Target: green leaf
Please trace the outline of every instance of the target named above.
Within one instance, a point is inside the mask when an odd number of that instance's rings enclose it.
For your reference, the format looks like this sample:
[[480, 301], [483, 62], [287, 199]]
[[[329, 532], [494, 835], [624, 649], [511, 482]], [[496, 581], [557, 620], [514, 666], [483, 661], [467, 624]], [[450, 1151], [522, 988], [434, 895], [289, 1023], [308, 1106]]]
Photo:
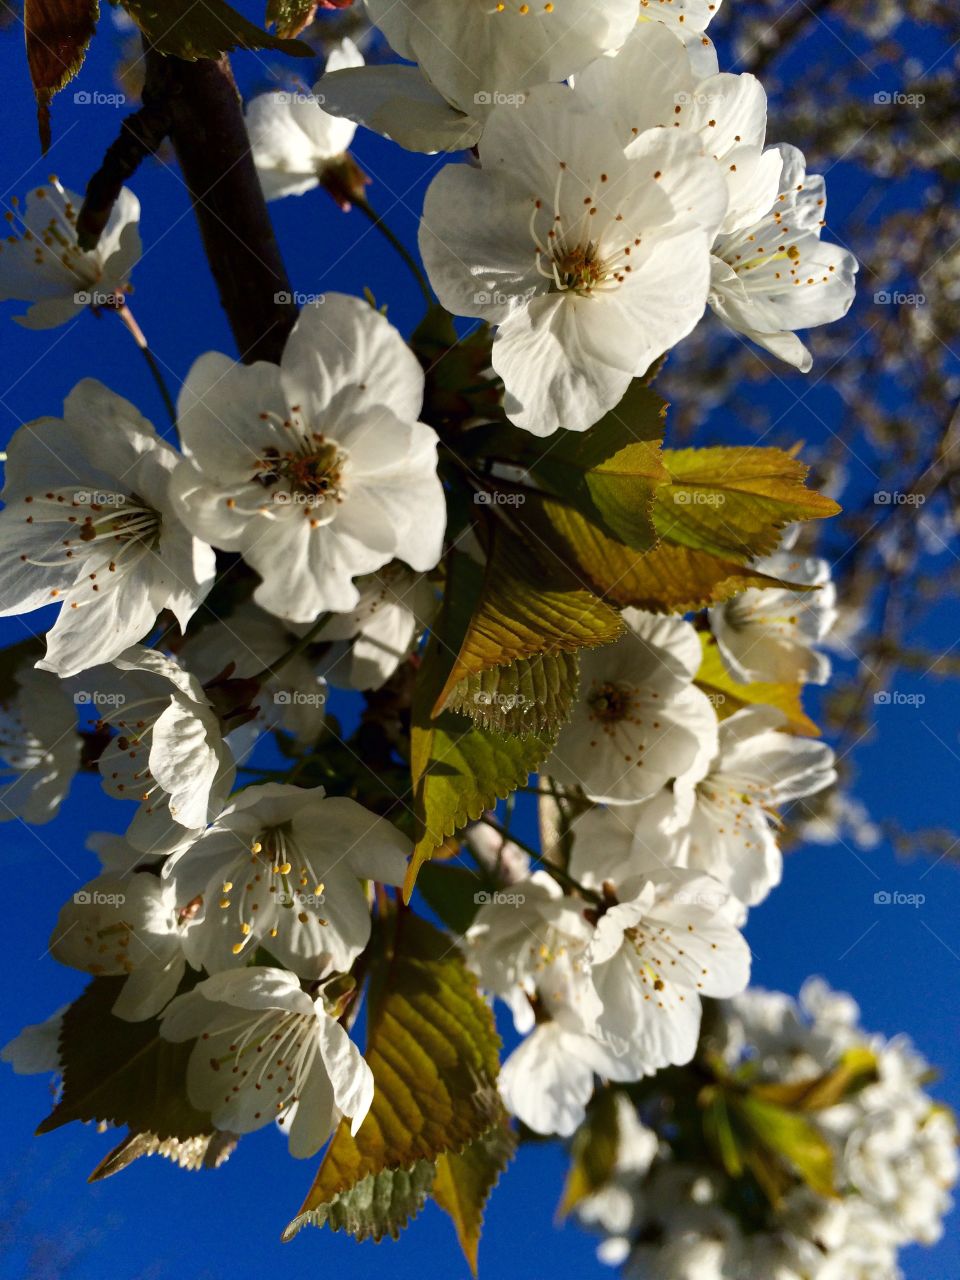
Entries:
[[[457, 686], [468, 677], [539, 655], [569, 652], [612, 642], [623, 633], [624, 625], [618, 613], [578, 582], [559, 557], [542, 552], [534, 539], [522, 540], [515, 532], [499, 521], [491, 523], [487, 563], [479, 586], [479, 571], [470, 561], [458, 569], [459, 590], [477, 601], [450, 670], [433, 707], [436, 714], [456, 700], [463, 709], [464, 699], [477, 689], [457, 692]], [[558, 728], [561, 721], [550, 717], [541, 706], [539, 719], [541, 728]], [[540, 673], [555, 686], [565, 670], [557, 666], [551, 673]], [[533, 677], [533, 670], [518, 670], [512, 679], [516, 682]], [[566, 697], [569, 705], [575, 690]]]
[[478, 1275], [478, 1250], [485, 1205], [493, 1189], [512, 1158], [516, 1147], [516, 1136], [504, 1120], [459, 1153], [446, 1153], [438, 1159], [432, 1196], [438, 1205], [453, 1220], [462, 1250], [474, 1277]]
[[753, 1085], [751, 1092], [754, 1096], [764, 1101], [804, 1112], [820, 1110], [837, 1105], [877, 1079], [878, 1069], [875, 1055], [865, 1047], [855, 1047], [845, 1052], [837, 1067], [812, 1079], [790, 1082], [777, 1082]]
[[173, 1044], [160, 1038], [158, 1018], [129, 1023], [114, 1016], [110, 1011], [126, 978], [95, 978], [64, 1015], [60, 1038], [63, 1083], [62, 1096], [51, 1114], [38, 1127], [37, 1133], [46, 1133], [74, 1120], [106, 1122], [116, 1125], [127, 1125], [137, 1133], [153, 1134], [159, 1141], [207, 1136], [214, 1131], [209, 1115], [196, 1110], [186, 1097], [186, 1070], [193, 1043]]
[[453, 658], [460, 650], [468, 622], [470, 573], [472, 566], [464, 555], [451, 556], [443, 610], [437, 629], [431, 637], [417, 680], [411, 715], [411, 779], [416, 826], [415, 846], [404, 887], [404, 898], [408, 902], [421, 866], [444, 840], [522, 784], [551, 751], [557, 733], [508, 736], [483, 729], [449, 710], [435, 717], [431, 712], [448, 680]]
[[742, 1121], [754, 1140], [745, 1150], [745, 1159], [775, 1205], [782, 1194], [781, 1180], [771, 1165], [770, 1154], [778, 1157], [794, 1170], [815, 1193], [828, 1197], [835, 1196], [833, 1152], [826, 1137], [805, 1116], [765, 1101], [753, 1094], [735, 1099], [733, 1106], [737, 1117]]
[[534, 474], [611, 537], [636, 550], [646, 550], [656, 544], [658, 536], [652, 520], [655, 489], [670, 481], [670, 474], [662, 462], [661, 447], [667, 404], [638, 380], [633, 382], [618, 406], [586, 432], [557, 431], [541, 448], [542, 455], [529, 463]]
[[253, 24], [223, 0], [143, 0], [121, 0], [122, 5], [157, 52], [191, 61], [199, 59], [215, 59], [235, 49], [274, 49], [294, 56], [313, 57], [313, 50], [301, 41], [285, 39], [272, 35]]
[[266, 12], [266, 24], [275, 27], [278, 36], [285, 38], [295, 37], [313, 20], [318, 4], [318, 0], [268, 0]]
[[607, 1087], [597, 1092], [587, 1112], [586, 1120], [577, 1131], [571, 1145], [571, 1162], [558, 1211], [560, 1218], [565, 1218], [584, 1199], [609, 1182], [616, 1169], [620, 1140], [617, 1093]]
[[[402, 909], [396, 918], [394, 949], [378, 977], [376, 999], [371, 995], [367, 1059], [376, 1082], [372, 1108], [354, 1138], [347, 1120], [334, 1133], [304, 1204], [283, 1235], [288, 1240], [305, 1225], [333, 1221], [333, 1213], [367, 1215], [357, 1219], [368, 1235], [390, 1231], [390, 1213], [396, 1221], [421, 1186], [420, 1173], [403, 1193], [397, 1179], [372, 1182], [368, 1191], [337, 1212], [331, 1208], [337, 1199], [385, 1171], [411, 1170], [420, 1162], [434, 1163], [443, 1153], [459, 1153], [503, 1120], [503, 1108], [496, 1089], [499, 1043], [490, 1008], [477, 992], [475, 979], [449, 939], [421, 919]], [[380, 1221], [374, 1216], [381, 1205], [388, 1211]]]
[[567, 720], [579, 688], [579, 661], [576, 653], [558, 652], [519, 660], [507, 666], [495, 667], [460, 680], [447, 700], [448, 709], [470, 716], [480, 727], [506, 734], [549, 733]]
[[82, 64], [99, 16], [99, 0], [24, 0], [23, 21], [28, 68], [37, 103], [41, 147], [44, 154], [51, 144], [50, 103], [54, 95], [75, 77]]
[[481, 903], [478, 899], [479, 894], [489, 891], [491, 883], [466, 867], [432, 861], [421, 867], [416, 886], [427, 905], [448, 928], [461, 937], [472, 924]]
[[719, 719], [724, 720], [746, 706], [761, 705], [772, 706], [783, 712], [787, 719], [786, 727], [795, 733], [811, 736], [820, 736], [819, 726], [804, 713], [802, 702], [802, 686], [798, 683], [782, 684], [757, 682], [741, 683], [728, 673], [719, 649], [712, 637], [702, 632], [703, 658], [695, 683], [711, 698]]
[[708, 1143], [714, 1150], [728, 1175], [735, 1178], [741, 1177], [745, 1168], [739, 1142], [733, 1126], [726, 1096], [722, 1088], [708, 1087], [701, 1096], [701, 1101], [704, 1106], [703, 1119], [704, 1132]]
[[720, 447], [663, 451], [663, 460], [673, 480], [656, 491], [653, 519], [660, 534], [674, 543], [736, 561], [747, 561], [773, 552], [779, 544], [781, 530], [790, 522], [823, 518], [837, 513], [841, 509], [833, 500], [804, 487], [809, 468], [792, 455], [776, 448], [746, 447]]

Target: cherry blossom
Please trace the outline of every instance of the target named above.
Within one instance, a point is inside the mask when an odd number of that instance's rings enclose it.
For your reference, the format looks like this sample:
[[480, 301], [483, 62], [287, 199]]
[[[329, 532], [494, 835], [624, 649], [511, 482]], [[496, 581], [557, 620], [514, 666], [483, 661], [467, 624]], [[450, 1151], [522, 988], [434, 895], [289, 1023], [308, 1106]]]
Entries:
[[[353, 139], [356, 126], [323, 110], [324, 95], [318, 87], [309, 93], [294, 90], [265, 93], [253, 98], [246, 108], [246, 121], [253, 157], [267, 200], [305, 193], [321, 184], [327, 171], [346, 153]], [[363, 66], [363, 57], [353, 42], [347, 38], [329, 52], [327, 71]]]
[[239, 552], [263, 578], [254, 600], [270, 613], [291, 622], [312, 623], [323, 610], [345, 612], [356, 608], [361, 596], [352, 579], [379, 569], [396, 557], [420, 572], [432, 568], [440, 557], [445, 523], [443, 490], [436, 473], [437, 438], [433, 430], [416, 420], [422, 404], [424, 379], [419, 363], [387, 320], [360, 299], [329, 293], [323, 301], [304, 308], [287, 342], [280, 367], [263, 362], [244, 367], [215, 352], [200, 357], [188, 375], [179, 400], [180, 430], [186, 457], [174, 476], [172, 492], [185, 524], [218, 547]]
[[630, 382], [693, 328], [703, 313], [708, 286], [710, 246], [726, 212], [727, 192], [720, 168], [703, 153], [699, 137], [684, 131], [647, 130], [627, 145], [601, 110], [590, 110], [565, 86], [547, 86], [532, 91], [520, 107], [501, 106], [492, 111], [479, 147], [480, 167], [448, 165], [436, 176], [425, 198], [419, 243], [430, 280], [447, 310], [498, 324], [492, 364], [505, 383], [507, 414], [515, 424], [539, 436], [558, 429], [585, 430], [619, 402]]
[[629, 804], [653, 795], [672, 777], [702, 773], [716, 749], [716, 714], [706, 695], [691, 684], [701, 661], [701, 645], [695, 630], [681, 619], [654, 616], [630, 608], [622, 614], [630, 630], [615, 644], [582, 653], [580, 696], [545, 770], [562, 783], [581, 787], [590, 799], [612, 804]]
[[0, 526], [0, 616], [22, 614], [52, 603], [63, 603], [61, 613], [47, 636], [47, 655], [36, 665], [65, 677], [112, 659], [151, 631], [161, 609], [171, 610], [183, 630], [211, 587], [216, 566], [212, 549], [188, 533], [174, 512], [168, 493], [170, 478], [180, 459], [132, 405], [95, 380], [87, 379], [76, 385], [64, 404], [64, 419], [43, 418], [19, 428], [9, 445]]
[[161, 1026], [162, 1037], [177, 1043], [196, 1039], [188, 1066], [187, 1087], [195, 1107], [209, 1113], [218, 1129], [243, 1134], [277, 1121], [288, 1129], [290, 1154], [301, 1159], [316, 1154], [343, 1116], [350, 1118], [352, 1134], [357, 1132], [371, 1105], [374, 1089], [372, 1072], [338, 1021], [324, 1006], [322, 992], [315, 999], [302, 990], [296, 976], [276, 968], [254, 967], [217, 974], [175, 1000], [164, 1010]]
[[347, 971], [370, 939], [370, 910], [362, 881], [371, 880], [394, 885], [403, 883], [411, 843], [391, 824], [346, 797], [326, 797], [322, 789], [270, 783], [248, 787], [237, 794], [205, 834], [165, 862], [162, 874], [172, 882], [177, 903], [182, 906], [202, 896], [201, 927], [191, 931], [184, 944], [190, 962], [214, 972], [244, 964], [261, 943], [283, 964], [305, 978], [319, 978], [332, 971]]
[[77, 218], [84, 199], [63, 187], [55, 176], [46, 184], [29, 193], [22, 214], [7, 214], [13, 234], [0, 243], [0, 300], [19, 299], [32, 303], [25, 314], [14, 318], [24, 327], [37, 330], [56, 327], [73, 320], [86, 306], [120, 308], [129, 287], [129, 275], [142, 253], [138, 227], [140, 212], [139, 199], [127, 188], [121, 188], [95, 250], [80, 250], [77, 240]]
[[81, 741], [76, 731], [76, 709], [67, 692], [53, 675], [30, 668], [17, 670], [9, 693], [0, 699], [0, 822], [16, 818], [34, 825], [46, 823], [57, 815], [79, 765]]

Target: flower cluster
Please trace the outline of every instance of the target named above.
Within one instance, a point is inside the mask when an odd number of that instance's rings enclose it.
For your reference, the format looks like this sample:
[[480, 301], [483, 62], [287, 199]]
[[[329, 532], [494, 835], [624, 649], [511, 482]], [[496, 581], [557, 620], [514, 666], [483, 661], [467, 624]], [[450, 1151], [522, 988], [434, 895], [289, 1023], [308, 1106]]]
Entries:
[[[296, 1157], [348, 1139], [364, 1190], [338, 1183], [361, 1234], [395, 1233], [392, 1176], [480, 1146], [514, 1117], [534, 1133], [570, 1137], [589, 1125], [606, 1086], [616, 1087], [621, 1152], [614, 1178], [579, 1207], [641, 1275], [824, 1280], [892, 1271], [900, 1244], [935, 1237], [953, 1172], [950, 1125], [923, 1093], [925, 1067], [905, 1045], [864, 1038], [851, 1005], [809, 986], [798, 1006], [748, 988], [747, 916], [782, 880], [781, 828], [792, 807], [837, 781], [834, 756], [800, 706], [803, 687], [830, 679], [825, 644], [838, 615], [829, 564], [797, 550], [795, 522], [832, 513], [792, 451], [739, 449], [663, 450], [666, 406], [648, 388], [658, 362], [712, 310], [728, 327], [804, 371], [811, 359], [795, 331], [837, 319], [851, 303], [857, 260], [822, 238], [825, 188], [794, 147], [767, 145], [765, 92], [753, 75], [722, 73], [706, 27], [718, 4], [689, 0], [557, 0], [543, 5], [367, 0], [366, 10], [403, 64], [372, 65], [345, 39], [313, 90], [263, 93], [247, 105], [256, 205], [322, 187], [381, 227], [349, 150], [360, 123], [415, 151], [469, 153], [440, 166], [426, 194], [418, 239], [425, 272], [388, 230], [427, 296], [429, 312], [409, 342], [368, 297], [318, 293], [291, 323], [276, 362], [199, 353], [172, 402], [170, 439], [99, 381], [83, 379], [56, 416], [23, 424], [9, 443], [0, 517], [0, 615], [40, 615], [47, 632], [14, 653], [0, 691], [0, 816], [38, 824], [55, 818], [78, 771], [96, 772], [124, 830], [89, 837], [101, 868], [60, 910], [49, 951], [94, 981], [69, 1011], [25, 1032], [4, 1051], [17, 1070], [61, 1072], [68, 1095], [94, 1011], [114, 1032], [150, 1022], [171, 1066], [147, 1123], [137, 1108], [132, 1137], [185, 1163], [222, 1158], [237, 1136], [277, 1123]], [[818, 1140], [837, 1168], [842, 1204], [796, 1176], [756, 1230], [737, 1214], [731, 1164], [694, 1163], [626, 1104], [666, 1068], [693, 1111], [820, 1075], [837, 1091], [816, 1113]], [[121, 293], [139, 253], [138, 202], [124, 191], [95, 250], [82, 248], [76, 199], [56, 183], [36, 191], [0, 259], [0, 295], [27, 299], [29, 327], [66, 323], [79, 304], [116, 311], [147, 351]], [[496, 802], [526, 789], [537, 793], [542, 849], [513, 844]], [[487, 995], [507, 1004], [520, 1040], [499, 1071]], [[410, 908], [418, 871], [441, 849], [474, 867], [437, 866]], [[365, 694], [355, 731], [329, 705], [348, 690]], [[350, 1035], [366, 990], [372, 1039], [365, 1058]], [[460, 339], [456, 317], [489, 322]], [[112, 1121], [125, 1120], [122, 1066]], [[199, 1113], [182, 1146], [168, 1144]], [[862, 1088], [835, 1084], [848, 1068]]]
[[788, 1175], [780, 1198], [759, 1212], [747, 1176], [736, 1178], [709, 1148], [696, 1160], [678, 1133], [650, 1129], [623, 1096], [618, 1101], [618, 1150], [611, 1178], [578, 1206], [580, 1219], [606, 1235], [599, 1253], [609, 1263], [625, 1262], [629, 1275], [651, 1280], [697, 1275], [698, 1280], [749, 1280], [767, 1274], [790, 1280], [898, 1280], [897, 1251], [909, 1243], [935, 1243], [951, 1205], [950, 1190], [959, 1175], [954, 1119], [926, 1093], [931, 1069], [904, 1036], [889, 1040], [862, 1030], [855, 1002], [817, 979], [807, 981], [797, 1002], [783, 994], [754, 988], [721, 1007], [707, 1045], [718, 1054], [725, 1070], [768, 1097], [802, 1097], [803, 1085], [821, 1084], [856, 1060], [865, 1071], [859, 1085], [842, 1096], [809, 1097], [802, 1120], [832, 1166], [833, 1193], [816, 1190], [795, 1173]]

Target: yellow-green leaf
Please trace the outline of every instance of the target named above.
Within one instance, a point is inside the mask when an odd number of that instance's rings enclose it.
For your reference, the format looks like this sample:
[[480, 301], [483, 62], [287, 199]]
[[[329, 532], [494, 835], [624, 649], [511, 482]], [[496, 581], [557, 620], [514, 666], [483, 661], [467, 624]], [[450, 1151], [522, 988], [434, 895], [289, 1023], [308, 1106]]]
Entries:
[[586, 1120], [577, 1131], [571, 1145], [571, 1161], [557, 1215], [563, 1219], [584, 1199], [594, 1193], [611, 1179], [616, 1169], [620, 1140], [617, 1094], [613, 1089], [607, 1088], [597, 1092], [588, 1110]]
[[438, 1159], [432, 1194], [437, 1204], [453, 1221], [462, 1251], [475, 1278], [478, 1272], [478, 1250], [485, 1206], [491, 1192], [513, 1156], [517, 1138], [504, 1119], [459, 1153], [446, 1153]]
[[24, 0], [23, 21], [28, 68], [37, 103], [39, 131], [42, 151], [46, 153], [51, 143], [50, 101], [79, 71], [99, 16], [99, 0]]
[[805, 1112], [825, 1109], [836, 1105], [876, 1080], [878, 1069], [875, 1055], [866, 1047], [854, 1047], [845, 1053], [835, 1068], [811, 1079], [788, 1082], [774, 1082], [754, 1085], [751, 1091], [756, 1098], [781, 1106]]
[[633, 549], [646, 550], [658, 541], [652, 518], [655, 490], [671, 480], [660, 454], [667, 404], [636, 379], [617, 407], [586, 432], [558, 431], [536, 449], [528, 464], [536, 477], [605, 532]]
[[[371, 1109], [354, 1138], [348, 1121], [342, 1121], [329, 1144], [313, 1184], [301, 1208], [283, 1235], [288, 1240], [308, 1223], [319, 1225], [331, 1219], [333, 1204], [363, 1182], [387, 1171], [410, 1170], [421, 1160], [432, 1165], [443, 1153], [458, 1153], [502, 1121], [504, 1112], [496, 1088], [499, 1042], [490, 1008], [477, 992], [475, 979], [448, 938], [406, 910], [398, 913], [394, 949], [377, 984], [377, 998], [372, 998], [366, 1058], [374, 1076], [375, 1090]], [[365, 1205], [373, 1207], [377, 1193], [390, 1210], [397, 1185], [381, 1179], [362, 1191]], [[409, 1192], [419, 1194], [420, 1175], [404, 1193], [403, 1205], [411, 1205]], [[345, 1217], [363, 1207], [354, 1200], [343, 1211]]]
[[269, 33], [252, 23], [223, 0], [149, 0], [120, 0], [123, 6], [157, 52], [192, 61], [199, 59], [215, 59], [235, 49], [272, 49], [296, 56], [313, 57], [313, 50], [306, 44], [297, 40], [284, 39]]
[[712, 637], [704, 633], [701, 637], [703, 645], [703, 659], [695, 681], [709, 696], [721, 721], [747, 706], [760, 705], [772, 706], [783, 712], [787, 719], [786, 727], [794, 733], [811, 736], [820, 736], [820, 731], [816, 723], [805, 714], [802, 703], [802, 687], [799, 683], [783, 684], [754, 682], [741, 684], [728, 672], [718, 647]]
[[545, 502], [544, 511], [554, 530], [561, 535], [573, 560], [594, 589], [604, 600], [621, 607], [633, 605], [654, 612], [688, 612], [719, 603], [749, 586], [767, 587], [780, 586], [779, 581], [729, 559], [675, 544], [666, 539], [649, 551], [640, 553], [605, 535], [600, 528], [586, 520], [580, 513], [558, 503]]
[[841, 508], [831, 499], [804, 487], [809, 468], [794, 456], [774, 447], [718, 447], [663, 451], [663, 462], [673, 479], [656, 491], [653, 520], [660, 534], [675, 543], [737, 561], [745, 561], [771, 553], [779, 545], [781, 529], [793, 521], [817, 519], [836, 514]]
[[266, 21], [268, 26], [274, 26], [279, 37], [286, 38], [296, 37], [313, 20], [318, 4], [318, 0], [268, 0], [266, 12]]
[[518, 660], [508, 666], [495, 667], [461, 680], [447, 700], [448, 709], [470, 716], [479, 726], [506, 734], [550, 733], [567, 720], [579, 687], [579, 661], [576, 653], [558, 652]]
[[437, 629], [431, 637], [417, 679], [411, 715], [411, 776], [413, 803], [416, 825], [414, 850], [404, 887], [404, 898], [409, 902], [419, 869], [443, 841], [523, 783], [549, 753], [555, 740], [556, 732], [511, 736], [485, 729], [449, 710], [435, 717], [432, 712], [449, 676], [454, 657], [460, 650], [469, 620], [471, 564], [464, 555], [451, 556], [443, 610]]
[[[770, 1169], [770, 1154], [780, 1158], [816, 1193], [823, 1196], [835, 1196], [833, 1152], [827, 1139], [806, 1116], [768, 1102], [752, 1093], [735, 1099], [732, 1105], [737, 1119], [744, 1123], [753, 1140], [745, 1149], [745, 1158], [754, 1173], [763, 1179]], [[773, 1203], [778, 1197], [778, 1180], [765, 1187]]]
[[575, 579], [559, 557], [543, 553], [534, 539], [525, 541], [499, 521], [491, 526], [487, 563], [479, 586], [479, 570], [470, 562], [458, 568], [459, 590], [476, 603], [456, 656], [434, 706], [435, 713], [450, 705], [458, 685], [467, 677], [538, 655], [568, 652], [612, 642], [622, 634], [624, 626], [618, 613]]

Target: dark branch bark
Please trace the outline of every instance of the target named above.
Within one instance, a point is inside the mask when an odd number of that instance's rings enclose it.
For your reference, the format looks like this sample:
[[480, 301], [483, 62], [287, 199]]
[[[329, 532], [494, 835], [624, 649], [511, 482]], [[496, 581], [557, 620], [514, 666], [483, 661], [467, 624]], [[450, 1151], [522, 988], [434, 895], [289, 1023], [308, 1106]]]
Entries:
[[123, 121], [119, 137], [106, 152], [103, 163], [88, 184], [77, 224], [78, 243], [83, 250], [91, 250], [96, 247], [123, 186], [132, 176], [144, 158], [158, 150], [170, 130], [170, 118], [162, 99], [152, 96], [145, 89], [143, 106]]
[[248, 363], [258, 360], [277, 362], [298, 313], [251, 155], [238, 92], [228, 59], [188, 62], [147, 51], [147, 99], [163, 101], [169, 120], [169, 134], [195, 208], [207, 257], [242, 360]]

